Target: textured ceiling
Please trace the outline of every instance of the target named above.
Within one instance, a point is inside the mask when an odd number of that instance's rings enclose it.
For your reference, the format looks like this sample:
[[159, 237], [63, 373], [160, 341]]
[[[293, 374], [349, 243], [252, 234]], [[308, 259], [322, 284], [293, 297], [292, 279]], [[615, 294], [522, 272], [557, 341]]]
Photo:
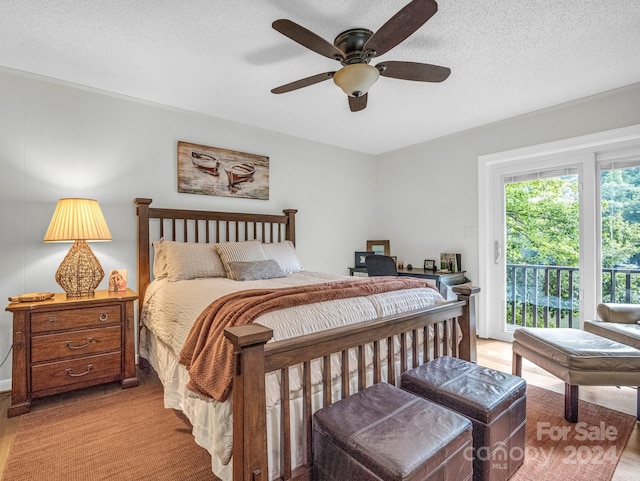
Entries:
[[453, 72], [444, 83], [434, 84], [382, 78], [370, 89], [367, 109], [356, 113], [350, 113], [346, 97], [331, 80], [283, 95], [272, 95], [269, 89], [298, 79], [339, 68], [339, 64], [302, 47], [270, 28], [274, 19], [289, 18], [330, 41], [347, 28], [364, 27], [376, 31], [409, 0], [139, 0], [0, 0], [0, 66], [16, 69], [184, 109], [371, 154], [377, 154], [612, 89], [640, 82], [640, 0], [475, 0], [439, 0], [439, 12], [407, 40], [372, 63], [388, 60], [406, 60], [448, 66]]

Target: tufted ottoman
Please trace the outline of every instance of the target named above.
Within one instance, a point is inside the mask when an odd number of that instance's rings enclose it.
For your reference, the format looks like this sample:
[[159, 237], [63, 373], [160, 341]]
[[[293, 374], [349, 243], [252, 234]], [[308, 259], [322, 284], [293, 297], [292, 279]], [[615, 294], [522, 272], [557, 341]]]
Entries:
[[[521, 374], [522, 356], [556, 376], [565, 382], [565, 420], [574, 423], [578, 421], [578, 385], [601, 386], [640, 386], [640, 350], [585, 331], [569, 328], [522, 328], [514, 330], [514, 340], [512, 345], [513, 357], [512, 372], [517, 375]], [[640, 421], [640, 389], [637, 395], [637, 417]]]
[[456, 358], [446, 356], [435, 359], [402, 374], [402, 388], [449, 408], [469, 418], [473, 422], [474, 470], [474, 480], [497, 481], [507, 480], [524, 461], [526, 416], [526, 383], [522, 378], [487, 368]]
[[472, 479], [472, 463], [469, 454], [472, 442], [470, 422], [465, 418], [449, 410], [386, 383], [379, 383], [319, 410], [313, 415], [313, 481], [383, 481], [409, 480], [414, 481], [467, 481]]

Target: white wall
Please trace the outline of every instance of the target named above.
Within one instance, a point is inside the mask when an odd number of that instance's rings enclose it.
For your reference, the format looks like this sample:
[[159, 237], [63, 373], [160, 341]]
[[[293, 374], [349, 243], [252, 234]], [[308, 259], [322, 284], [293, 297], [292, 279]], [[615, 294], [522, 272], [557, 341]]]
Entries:
[[[92, 197], [99, 201], [113, 237], [113, 242], [91, 244], [105, 271], [115, 268], [129, 269], [129, 286], [135, 289], [135, 220], [134, 197], [152, 197], [154, 206], [178, 207], [229, 211], [280, 212], [286, 208], [298, 208], [297, 235], [298, 252], [306, 269], [345, 274], [353, 261], [353, 251], [365, 249], [375, 199], [373, 157], [211, 118], [49, 81], [0, 69], [0, 266], [0, 299], [26, 292], [43, 291], [61, 291], [54, 279], [55, 272], [71, 244], [44, 244], [42, 240], [58, 199], [62, 197]], [[268, 201], [182, 194], [177, 193], [177, 144], [180, 140], [264, 155], [270, 157], [270, 197]], [[9, 350], [12, 317], [3, 309], [0, 313], [0, 363]], [[10, 389], [11, 357], [0, 369], [0, 390]], [[108, 288], [105, 279], [99, 288]]]
[[[131, 287], [135, 284], [135, 224], [134, 197], [149, 197], [159, 206], [235, 211], [278, 212], [285, 208], [299, 208], [297, 223], [298, 250], [306, 269], [346, 274], [355, 250], [363, 250], [367, 239], [390, 239], [392, 253], [407, 264], [421, 265], [424, 258], [437, 258], [440, 252], [458, 252], [463, 254], [463, 266], [471, 279], [477, 278], [477, 159], [479, 155], [640, 123], [640, 85], [455, 135], [380, 156], [373, 157], [215, 119], [53, 82], [0, 69], [0, 263], [0, 298], [35, 291], [60, 291], [53, 277], [70, 244], [43, 244], [42, 239], [58, 199], [67, 196], [88, 196], [99, 201], [115, 240], [91, 245], [105, 269], [128, 268]], [[270, 201], [177, 194], [176, 149], [179, 140], [270, 156]], [[0, 363], [10, 348], [11, 314], [0, 311]], [[10, 389], [11, 358], [0, 369], [0, 390]]]
[[460, 133], [379, 156], [376, 161], [379, 191], [374, 235], [389, 236], [393, 253], [406, 262], [421, 266], [424, 259], [438, 259], [441, 252], [462, 253], [462, 266], [471, 280], [478, 281], [478, 156], [632, 125], [640, 124], [640, 83], [631, 86], [559, 106]]

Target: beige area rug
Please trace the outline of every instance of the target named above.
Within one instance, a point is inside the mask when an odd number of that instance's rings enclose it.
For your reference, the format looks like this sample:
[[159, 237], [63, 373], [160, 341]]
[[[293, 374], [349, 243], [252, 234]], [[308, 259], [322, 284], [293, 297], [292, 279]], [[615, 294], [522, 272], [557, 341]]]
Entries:
[[[3, 481], [98, 481], [102, 480], [171, 481], [213, 481], [217, 479], [211, 472], [209, 454], [195, 444], [188, 421], [172, 410], [164, 409], [161, 385], [157, 381], [127, 390], [117, 390], [104, 395], [78, 400], [21, 416], [14, 444], [9, 455]], [[515, 481], [554, 481], [575, 480], [606, 481], [610, 480], [635, 423], [635, 417], [582, 401], [579, 406], [579, 424], [572, 425], [563, 419], [564, 399], [562, 395], [533, 386], [527, 386], [527, 443], [524, 463], [511, 479]]]
[[156, 382], [125, 390], [120, 390], [25, 414], [20, 419], [16, 437], [8, 458], [3, 481], [114, 481], [214, 481], [218, 479], [212, 474], [209, 454], [195, 443], [189, 422], [175, 411], [164, 408], [161, 383]]
[[558, 481], [573, 480], [610, 481], [636, 422], [636, 417], [584, 401], [579, 401], [579, 420], [575, 425], [564, 420], [564, 395], [530, 385], [527, 388], [527, 416], [525, 461], [510, 480], [515, 481]]

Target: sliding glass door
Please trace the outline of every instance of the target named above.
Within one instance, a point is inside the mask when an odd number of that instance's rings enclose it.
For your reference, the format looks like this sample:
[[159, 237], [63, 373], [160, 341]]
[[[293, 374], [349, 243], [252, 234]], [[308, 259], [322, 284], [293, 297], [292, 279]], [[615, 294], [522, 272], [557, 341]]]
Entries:
[[557, 170], [542, 171], [506, 176], [504, 182], [506, 244], [505, 287], [506, 310], [504, 316], [507, 329], [519, 326], [536, 327], [577, 327], [579, 318], [580, 277], [579, 272], [580, 248], [580, 212], [579, 177], [577, 168], [565, 168]]
[[479, 336], [511, 341], [513, 330], [519, 326], [580, 328], [584, 320], [597, 318], [596, 307], [601, 302], [640, 303], [640, 125], [631, 127], [479, 157], [479, 275], [482, 291], [480, 299]]
[[[596, 302], [640, 303], [640, 159], [612, 162], [596, 158], [593, 189], [583, 189], [579, 166], [565, 166], [526, 172], [510, 172], [501, 176], [503, 205], [499, 223], [504, 231], [504, 262], [502, 266], [503, 309], [499, 331], [508, 332], [519, 326], [580, 328], [580, 319], [584, 318], [581, 308], [582, 282], [595, 286]], [[581, 228], [581, 220], [587, 216], [581, 205], [582, 201], [595, 207], [594, 214], [599, 220], [599, 229], [587, 230]], [[585, 244], [594, 244], [597, 263], [582, 263], [581, 247]]]
[[600, 162], [601, 220], [601, 246], [602, 302], [625, 303], [640, 303], [640, 167], [636, 160], [623, 162]]

